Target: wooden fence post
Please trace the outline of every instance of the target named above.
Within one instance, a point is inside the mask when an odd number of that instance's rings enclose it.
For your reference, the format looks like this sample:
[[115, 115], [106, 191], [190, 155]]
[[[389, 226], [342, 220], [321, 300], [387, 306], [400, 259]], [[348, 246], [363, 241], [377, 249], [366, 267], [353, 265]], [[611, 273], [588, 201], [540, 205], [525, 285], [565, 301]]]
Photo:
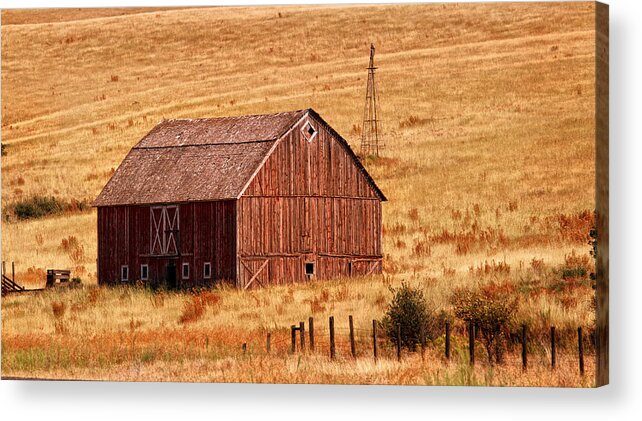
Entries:
[[15, 265], [13, 261], [12, 262], [12, 281], [15, 282]]
[[300, 340], [300, 351], [303, 352], [305, 351], [305, 327], [304, 322], [301, 321], [299, 324]]
[[469, 324], [469, 355], [470, 365], [474, 367], [475, 361], [475, 340], [474, 323], [471, 321]]
[[314, 321], [313, 317], [309, 317], [309, 338], [310, 352], [314, 352]]
[[266, 336], [266, 350], [268, 354], [271, 352], [271, 334], [269, 331]]
[[550, 331], [551, 351], [551, 366], [554, 370], [556, 366], [556, 347], [555, 326], [551, 326]]
[[330, 339], [330, 356], [332, 360], [334, 360], [336, 355], [335, 352], [335, 347], [334, 326], [334, 317], [330, 315], [329, 319]]
[[445, 356], [448, 361], [450, 358], [450, 322], [446, 320], [445, 325]]
[[400, 363], [401, 360], [401, 327], [399, 323], [397, 326], [397, 358]]
[[291, 325], [291, 352], [293, 355], [296, 351], [296, 329], [297, 331], [296, 325]]
[[376, 363], [377, 361], [378, 356], [377, 353], [377, 321], [373, 320], [372, 324], [373, 338], [373, 349], [374, 359]]
[[5, 261], [2, 261], [2, 275], [5, 275], [6, 271], [5, 265]]
[[354, 334], [353, 317], [352, 315], [349, 315], [349, 334], [351, 349], [351, 353], [353, 358], [357, 357], [356, 356], [356, 350]]
[[584, 376], [584, 354], [583, 347], [582, 328], [578, 326], [578, 345], [579, 361], [579, 365], [580, 375]]
[[310, 352], [314, 352], [314, 317], [310, 317], [309, 319], [308, 317], [308, 329], [310, 332]]
[[242, 349], [244, 356], [247, 352], [247, 343], [243, 343], [242, 345]]
[[522, 324], [522, 355], [522, 369], [525, 370], [527, 369], [527, 347], [526, 324]]
[[423, 322], [421, 322], [420, 329], [420, 339], [421, 353], [422, 363], [425, 359], [425, 348], [426, 344], [425, 337], [425, 327]]

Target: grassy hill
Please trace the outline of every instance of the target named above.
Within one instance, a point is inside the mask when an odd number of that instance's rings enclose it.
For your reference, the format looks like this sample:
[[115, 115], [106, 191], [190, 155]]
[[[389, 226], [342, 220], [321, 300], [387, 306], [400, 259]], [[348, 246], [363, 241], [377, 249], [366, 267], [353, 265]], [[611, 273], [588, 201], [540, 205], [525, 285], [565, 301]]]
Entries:
[[[560, 274], [581, 264], [590, 270], [586, 240], [594, 206], [594, 6], [590, 3], [458, 4], [231, 8], [2, 11], [2, 140], [6, 153], [2, 158], [2, 259], [17, 262], [18, 280], [35, 286], [42, 282], [43, 268], [70, 267], [87, 282], [95, 282], [96, 213], [76, 204], [92, 201], [131, 147], [162, 118], [226, 116], [314, 108], [358, 150], [370, 42], [374, 42], [386, 146], [382, 157], [365, 164], [390, 201], [384, 204], [384, 280], [362, 280], [349, 283], [329, 284], [328, 289], [354, 288], [334, 305], [325, 307], [318, 316], [362, 311], [365, 324], [384, 311], [388, 287], [404, 280], [423, 287], [438, 307], [448, 311], [450, 294], [456, 287], [492, 283], [509, 286], [521, 296], [519, 315], [544, 329], [552, 322], [570, 329], [592, 323], [591, 288], [586, 279], [559, 286]], [[279, 312], [269, 299], [249, 325], [257, 329], [269, 325], [287, 326], [311, 307], [304, 303], [319, 291], [302, 286], [293, 302]], [[14, 206], [35, 196], [53, 196], [66, 210], [61, 214], [30, 220], [16, 220]], [[225, 327], [240, 312], [229, 309], [225, 317], [207, 313], [207, 323]], [[35, 309], [50, 331], [50, 301]], [[9, 323], [3, 326], [3, 340], [20, 332]], [[120, 314], [123, 319], [108, 329], [121, 329], [129, 316]], [[253, 298], [233, 298], [254, 307]], [[80, 323], [77, 332], [90, 328]], [[13, 311], [3, 309], [3, 319]]]

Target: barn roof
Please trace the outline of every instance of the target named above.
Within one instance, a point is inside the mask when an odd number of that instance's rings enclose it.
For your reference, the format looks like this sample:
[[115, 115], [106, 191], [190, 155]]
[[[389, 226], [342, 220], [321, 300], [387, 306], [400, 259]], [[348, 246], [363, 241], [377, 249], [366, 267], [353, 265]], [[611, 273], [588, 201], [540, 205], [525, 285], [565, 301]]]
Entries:
[[[132, 149], [94, 202], [94, 206], [107, 206], [237, 199], [268, 157], [275, 143], [308, 112], [321, 122], [347, 146], [347, 142], [340, 136], [312, 109], [273, 114], [217, 118], [164, 120], [156, 126]], [[387, 200], [348, 146], [350, 152], [362, 172], [382, 200]]]

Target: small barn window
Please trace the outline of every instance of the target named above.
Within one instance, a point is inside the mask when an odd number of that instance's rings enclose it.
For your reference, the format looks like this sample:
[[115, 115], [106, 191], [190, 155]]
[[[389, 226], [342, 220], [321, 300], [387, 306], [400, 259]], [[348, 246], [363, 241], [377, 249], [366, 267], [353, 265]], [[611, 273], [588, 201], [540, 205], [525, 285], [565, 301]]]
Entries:
[[126, 282], [129, 280], [129, 276], [128, 267], [127, 265], [122, 265], [121, 268], [121, 280], [122, 282]]
[[209, 262], [205, 262], [204, 265], [203, 273], [204, 275], [204, 279], [210, 279], [211, 277], [211, 263]]
[[149, 269], [147, 264], [142, 264], [141, 267], [141, 274], [140, 276], [141, 280], [148, 280], [149, 276]]
[[185, 279], [189, 279], [189, 263], [183, 263], [182, 266], [182, 278]]
[[304, 137], [308, 142], [312, 142], [314, 138], [315, 138], [317, 134], [317, 130], [312, 126], [310, 122], [306, 122], [302, 128], [302, 133]]
[[312, 262], [306, 262], [305, 265], [305, 271], [306, 275], [311, 276], [315, 275], [314, 274], [314, 263]]

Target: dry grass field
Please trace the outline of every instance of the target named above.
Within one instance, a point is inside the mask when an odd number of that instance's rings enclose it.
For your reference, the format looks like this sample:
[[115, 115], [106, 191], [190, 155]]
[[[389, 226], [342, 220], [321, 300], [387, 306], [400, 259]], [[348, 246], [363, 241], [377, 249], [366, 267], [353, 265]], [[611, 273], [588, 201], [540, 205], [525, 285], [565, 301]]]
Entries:
[[[142, 380], [589, 386], [593, 385], [593, 348], [587, 344], [586, 376], [578, 376], [573, 334], [579, 325], [589, 331], [594, 323], [588, 239], [594, 205], [594, 172], [594, 6], [589, 3], [470, 4], [171, 9], [2, 11], [2, 259], [16, 262], [17, 281], [33, 288], [44, 285], [44, 269], [68, 267], [83, 280], [84, 288], [2, 297], [2, 376]], [[143, 289], [96, 288], [96, 214], [82, 205], [93, 200], [130, 148], [162, 118], [203, 117], [265, 113], [313, 107], [358, 150], [369, 43], [377, 45], [378, 80], [386, 144], [382, 157], [364, 162], [390, 201], [384, 204], [384, 277], [369, 279], [341, 280], [244, 292], [223, 288], [196, 296], [186, 293], [153, 294]], [[451, 314], [450, 297], [456, 288], [478, 285], [507, 292], [518, 301], [514, 323], [527, 323], [533, 334], [528, 372], [522, 373], [518, 349], [509, 349], [506, 365], [489, 366], [481, 354], [476, 368], [468, 368], [464, 333], [455, 336], [452, 362], [442, 362], [440, 337], [430, 344], [425, 361], [413, 353], [398, 363], [388, 348], [379, 364], [373, 362], [366, 332], [373, 319], [381, 318], [391, 297], [389, 288], [402, 282], [421, 287], [434, 309]], [[314, 315], [321, 336], [330, 314], [344, 330], [351, 313], [360, 335], [357, 362], [348, 357], [345, 331], [339, 330], [339, 359], [333, 363], [326, 357], [327, 340], [320, 336], [317, 355], [287, 354], [288, 326]], [[62, 214], [20, 221], [12, 213], [17, 204], [38, 195], [52, 196], [66, 206]], [[562, 337], [558, 370], [548, 369], [549, 351], [545, 334], [553, 323]], [[265, 332], [274, 332], [275, 351], [265, 355]], [[239, 349], [247, 341], [247, 355]]]

